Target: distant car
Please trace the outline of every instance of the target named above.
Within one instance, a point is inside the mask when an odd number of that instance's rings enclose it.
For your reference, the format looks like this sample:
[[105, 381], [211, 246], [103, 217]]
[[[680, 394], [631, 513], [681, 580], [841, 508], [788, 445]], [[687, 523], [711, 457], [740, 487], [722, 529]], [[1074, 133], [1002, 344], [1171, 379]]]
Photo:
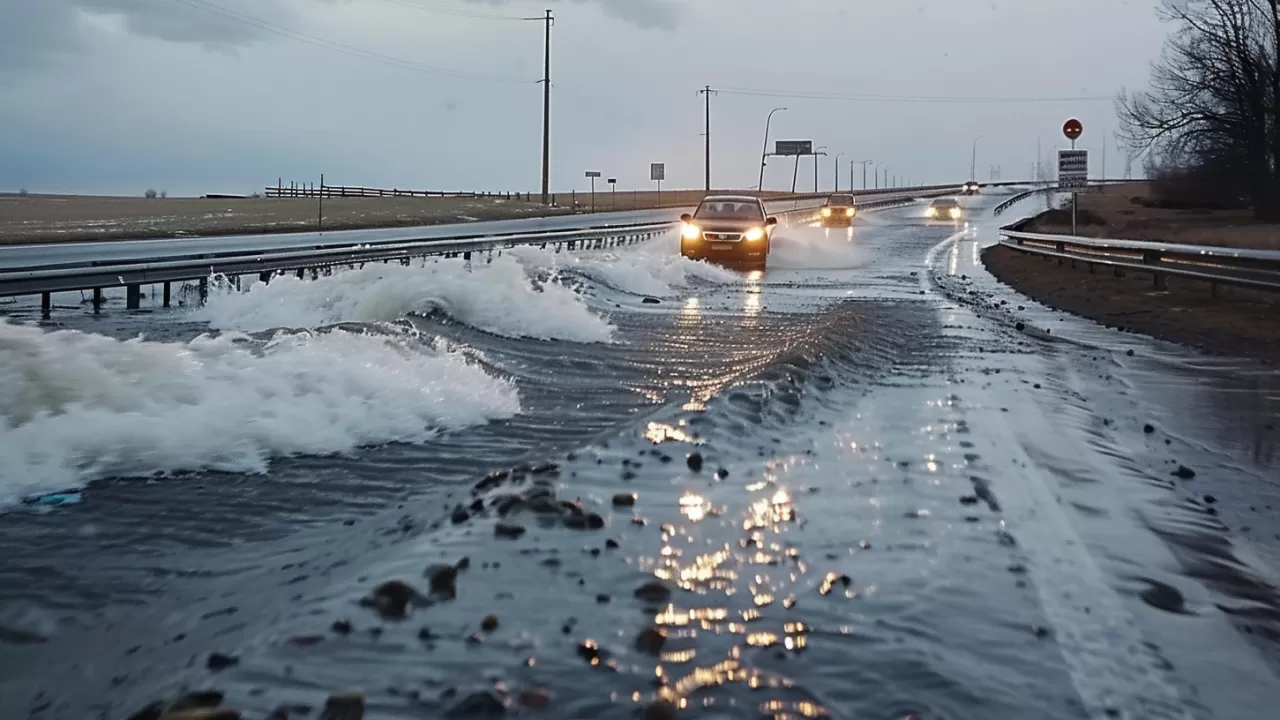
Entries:
[[846, 227], [851, 226], [856, 215], [856, 204], [852, 195], [842, 194], [835, 194], [828, 197], [820, 212], [822, 227]]
[[680, 245], [682, 256], [692, 259], [704, 259], [719, 262], [751, 265], [761, 268], [765, 267], [771, 247], [772, 233], [778, 219], [767, 215], [764, 205], [758, 198], [750, 196], [720, 195], [705, 197], [693, 214], [683, 214]]
[[939, 198], [932, 201], [931, 205], [926, 211], [926, 217], [930, 219], [947, 220], [957, 220], [961, 219], [963, 212], [958, 201], [954, 198]]
[[975, 181], [969, 181], [964, 184], [961, 191], [966, 195], [973, 195], [978, 194], [981, 188], [980, 184]]

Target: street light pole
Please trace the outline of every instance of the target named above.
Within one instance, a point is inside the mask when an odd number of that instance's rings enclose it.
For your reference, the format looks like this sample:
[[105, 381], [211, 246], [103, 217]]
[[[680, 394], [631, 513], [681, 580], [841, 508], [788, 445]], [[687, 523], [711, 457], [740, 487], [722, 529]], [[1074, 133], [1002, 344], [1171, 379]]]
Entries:
[[763, 177], [767, 161], [767, 146], [769, 135], [771, 120], [774, 113], [788, 109], [784, 107], [774, 109], [768, 114], [762, 150], [760, 176], [758, 186], [758, 191], [763, 193]]
[[976, 147], [978, 140], [985, 137], [981, 134], [974, 138], [971, 159], [971, 168], [970, 177], [971, 181], [976, 181]]
[[[866, 167], [874, 162], [871, 160], [857, 160], [855, 161], [851, 161], [851, 168], [854, 163], [862, 165], [862, 188], [863, 190], [867, 189], [867, 176]], [[851, 172], [850, 181], [850, 188], [852, 191], [852, 174]]]
[[826, 150], [828, 146], [822, 146], [814, 150], [815, 165], [814, 172], [815, 183], [814, 184], [814, 192], [816, 195], [819, 191], [819, 157], [824, 154], [822, 151]]
[[[837, 153], [835, 157], [834, 168], [834, 183], [833, 192], [839, 192], [839, 179], [840, 159], [845, 153]], [[850, 176], [850, 182], [852, 182], [852, 176]]]

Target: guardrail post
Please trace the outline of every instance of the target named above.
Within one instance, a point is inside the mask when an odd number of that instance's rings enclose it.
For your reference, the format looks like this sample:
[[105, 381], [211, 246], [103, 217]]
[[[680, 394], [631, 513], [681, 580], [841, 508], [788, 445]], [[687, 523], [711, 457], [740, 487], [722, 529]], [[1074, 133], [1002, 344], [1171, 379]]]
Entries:
[[171, 282], [166, 280], [163, 284], [162, 297], [162, 306], [168, 309], [171, 305]]
[[296, 276], [298, 280], [305, 280], [305, 269], [299, 268], [296, 272]]
[[259, 281], [265, 284], [269, 284], [270, 281], [274, 274], [274, 271], [264, 271], [259, 274]]
[[199, 292], [199, 304], [202, 305], [206, 304], [208, 299], [209, 290], [207, 277], [201, 277], [198, 284]]
[[51, 310], [52, 304], [50, 292], [45, 292], [41, 294], [41, 313], [42, 319], [48, 320], [51, 316]]
[[[1143, 260], [1143, 264], [1155, 266], [1160, 264], [1161, 258], [1161, 252], [1158, 250], [1144, 250], [1142, 256]], [[1165, 275], [1157, 271], [1153, 271], [1153, 287], [1159, 290], [1163, 290], [1167, 287]]]
[[141, 286], [136, 284], [131, 284], [126, 286], [126, 309], [138, 309], [140, 306], [141, 292]]
[[103, 302], [102, 292], [102, 288], [93, 288], [93, 298], [92, 303], [96, 315], [99, 311]]

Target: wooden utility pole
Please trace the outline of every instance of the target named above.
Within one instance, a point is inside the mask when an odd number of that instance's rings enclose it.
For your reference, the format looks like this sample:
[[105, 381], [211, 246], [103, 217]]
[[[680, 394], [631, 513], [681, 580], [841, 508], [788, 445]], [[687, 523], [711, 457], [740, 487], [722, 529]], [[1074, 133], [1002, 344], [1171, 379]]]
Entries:
[[709, 102], [711, 94], [714, 92], [709, 85], [697, 93], [705, 95], [705, 190], [708, 194], [711, 190], [711, 161], [710, 138], [710, 106]]
[[550, 76], [551, 62], [551, 31], [554, 21], [552, 12], [549, 8], [542, 19], [545, 23], [544, 77], [542, 81], [544, 88], [542, 160], [541, 195], [541, 201], [543, 205], [550, 205], [549, 176], [550, 134], [550, 102], [551, 80]]

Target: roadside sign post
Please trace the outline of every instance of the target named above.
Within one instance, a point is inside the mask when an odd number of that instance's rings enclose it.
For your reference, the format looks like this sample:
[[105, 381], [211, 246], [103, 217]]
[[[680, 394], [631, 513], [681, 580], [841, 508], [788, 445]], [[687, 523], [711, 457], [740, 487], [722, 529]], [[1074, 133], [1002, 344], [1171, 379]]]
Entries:
[[608, 178], [607, 181], [611, 188], [611, 209], [616, 210], [616, 188], [617, 178]]
[[801, 156], [815, 155], [815, 193], [817, 182], [817, 158], [814, 152], [812, 140], [776, 140], [775, 145], [775, 151], [772, 155], [781, 156], [792, 156], [796, 158], [793, 169], [793, 178], [792, 193], [795, 192], [798, 175], [798, 163]]
[[601, 172], [597, 171], [586, 171], [586, 177], [590, 179], [591, 183], [591, 189], [590, 202], [591, 212], [595, 212], [595, 179], [601, 177]]
[[659, 205], [661, 202], [661, 184], [665, 177], [665, 163], [651, 163], [651, 180], [657, 182], [657, 201]]
[[1064, 122], [1062, 129], [1063, 134], [1071, 143], [1071, 150], [1059, 150], [1058, 182], [1060, 187], [1072, 188], [1072, 235], [1077, 234], [1077, 218], [1078, 188], [1087, 185], [1088, 171], [1088, 161], [1087, 150], [1076, 150], [1076, 140], [1083, 134], [1083, 124], [1077, 118], [1071, 118]]

